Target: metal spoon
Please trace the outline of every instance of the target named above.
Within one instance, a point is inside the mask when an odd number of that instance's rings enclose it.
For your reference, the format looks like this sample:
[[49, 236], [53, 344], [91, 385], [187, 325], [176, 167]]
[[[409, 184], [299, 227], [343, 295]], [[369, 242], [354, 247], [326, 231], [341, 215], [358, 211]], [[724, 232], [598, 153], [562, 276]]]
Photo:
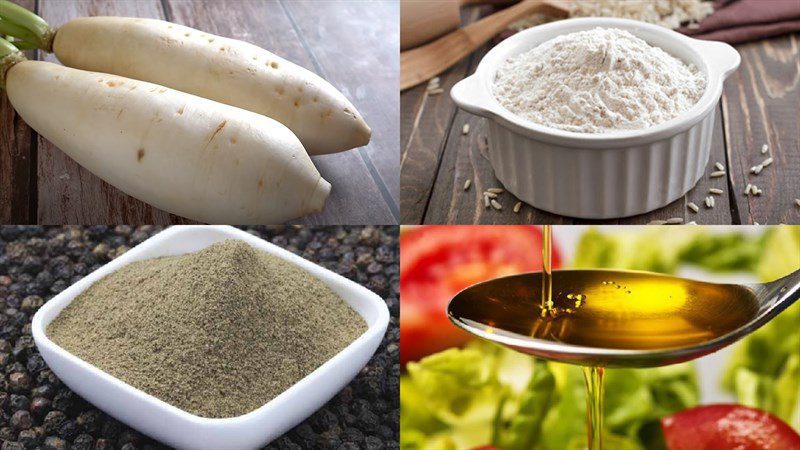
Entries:
[[[711, 315], [695, 316], [709, 332], [706, 338], [695, 336], [697, 342], [655, 349], [635, 345], [639, 336], [644, 344], [646, 339], [658, 339], [656, 335], [648, 335], [647, 322], [631, 323], [631, 329], [619, 328], [608, 331], [629, 335], [630, 340], [614, 341], [618, 336], [608, 335], [607, 342], [627, 342], [633, 344], [625, 348], [617, 348], [576, 345], [558, 341], [558, 333], [551, 333], [546, 340], [532, 336], [544, 321], [539, 318], [541, 274], [537, 272], [494, 279], [465, 288], [453, 298], [447, 308], [449, 318], [457, 326], [479, 337], [537, 357], [580, 365], [608, 367], [647, 367], [667, 365], [690, 360], [716, 351], [738, 340], [757, 329], [800, 298], [800, 270], [770, 283], [737, 285], [731, 284], [717, 284], [672, 278], [684, 284], [687, 292], [702, 295], [693, 301], [709, 301], [707, 297], [714, 297], [721, 305]], [[553, 271], [554, 286], [565, 286], [580, 273], [592, 272], [599, 279], [617, 279], [634, 276], [667, 276], [634, 272], [612, 271], [566, 271]], [[584, 322], [601, 331], [602, 323]], [[604, 341], [602, 333], [597, 333], [598, 341]], [[576, 318], [583, 312], [579, 310], [574, 313]], [[660, 320], [656, 315], [647, 320]], [[625, 307], [622, 299], [619, 307]], [[587, 297], [587, 304], [593, 300]], [[661, 320], [671, 318], [665, 315]], [[567, 315], [566, 320], [574, 320]]]

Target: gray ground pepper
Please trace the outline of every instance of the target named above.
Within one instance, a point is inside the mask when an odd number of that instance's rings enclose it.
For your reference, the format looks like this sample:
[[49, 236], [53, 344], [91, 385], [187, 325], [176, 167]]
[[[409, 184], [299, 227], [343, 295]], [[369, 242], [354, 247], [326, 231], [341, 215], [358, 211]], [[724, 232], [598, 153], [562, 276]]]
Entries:
[[227, 240], [195, 253], [133, 263], [98, 281], [74, 300], [47, 328], [47, 335], [59, 346], [131, 385], [182, 409], [204, 417], [232, 417], [250, 412], [266, 403], [318, 367], [364, 332], [367, 327], [362, 318], [324, 284], [308, 273], [274, 256], [255, 250], [242, 241]]

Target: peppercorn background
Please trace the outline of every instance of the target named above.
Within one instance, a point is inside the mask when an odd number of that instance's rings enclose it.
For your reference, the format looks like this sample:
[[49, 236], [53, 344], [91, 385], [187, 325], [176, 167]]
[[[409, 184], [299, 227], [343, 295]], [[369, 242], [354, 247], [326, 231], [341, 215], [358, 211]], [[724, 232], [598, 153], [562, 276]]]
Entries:
[[[46, 301], [94, 270], [160, 231], [161, 227], [148, 226], [134, 227], [122, 225], [80, 227], [0, 226], [0, 369], [3, 375], [0, 390], [0, 450], [43, 449], [119, 449], [126, 450], [167, 448], [101, 412], [72, 392], [49, 370], [34, 345], [30, 324], [32, 316]], [[386, 334], [375, 355], [355, 379], [316, 413], [267, 447], [277, 449], [326, 448], [357, 449], [390, 449], [399, 447], [399, 272], [398, 227], [317, 227], [277, 226], [273, 227], [248, 227], [243, 229], [363, 285], [385, 299], [391, 316]]]

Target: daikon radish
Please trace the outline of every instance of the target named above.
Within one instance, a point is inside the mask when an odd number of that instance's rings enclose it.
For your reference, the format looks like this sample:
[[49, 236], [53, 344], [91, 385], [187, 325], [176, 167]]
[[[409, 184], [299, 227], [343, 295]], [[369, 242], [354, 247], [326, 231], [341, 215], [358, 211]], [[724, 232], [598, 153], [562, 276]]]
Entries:
[[0, 59], [0, 82], [5, 77], [5, 88], [11, 103], [25, 122], [85, 168], [126, 193], [161, 209], [195, 220], [213, 223], [276, 223], [321, 210], [330, 191], [330, 184], [321, 177], [300, 142], [288, 128], [273, 119], [248, 111], [154, 84], [117, 76], [80, 70], [40, 61], [18, 61], [23, 57], [17, 52]]
[[[63, 64], [77, 69], [109, 73], [154, 83], [268, 116], [284, 124], [296, 134], [311, 155], [333, 153], [365, 145], [369, 142], [371, 130], [354, 106], [346, 97], [323, 78], [266, 50], [251, 44], [202, 32], [192, 28], [155, 19], [115, 17], [90, 17], [73, 19], [57, 29], [52, 29], [37, 15], [5, 0], [0, 0], [0, 31], [4, 22], [23, 28], [29, 41], [45, 51], [53, 51]], [[11, 29], [4, 34], [24, 39]]]

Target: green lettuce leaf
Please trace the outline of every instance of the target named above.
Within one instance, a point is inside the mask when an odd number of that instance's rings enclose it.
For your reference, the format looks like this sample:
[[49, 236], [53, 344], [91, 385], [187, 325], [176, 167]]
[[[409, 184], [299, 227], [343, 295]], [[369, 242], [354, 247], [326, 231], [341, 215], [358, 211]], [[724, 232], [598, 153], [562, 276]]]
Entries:
[[[432, 450], [467, 449], [490, 444], [506, 450], [551, 450], [578, 449], [585, 444], [586, 391], [582, 371], [580, 367], [538, 360], [491, 344], [475, 342], [462, 349], [450, 349], [408, 365], [408, 374], [401, 379], [401, 447], [408, 450]], [[697, 401], [697, 382], [690, 364], [640, 370], [616, 369], [606, 370], [605, 422], [607, 447], [622, 450], [637, 450], [657, 447], [649, 442], [651, 432], [660, 417], [694, 405]]]
[[[740, 403], [769, 411], [784, 420], [794, 428], [800, 431], [800, 303], [796, 303], [734, 346], [734, 351], [722, 380], [723, 387], [734, 393]], [[800, 226], [773, 226], [762, 242], [762, 256], [754, 268], [761, 281], [772, 281], [800, 269]]]

